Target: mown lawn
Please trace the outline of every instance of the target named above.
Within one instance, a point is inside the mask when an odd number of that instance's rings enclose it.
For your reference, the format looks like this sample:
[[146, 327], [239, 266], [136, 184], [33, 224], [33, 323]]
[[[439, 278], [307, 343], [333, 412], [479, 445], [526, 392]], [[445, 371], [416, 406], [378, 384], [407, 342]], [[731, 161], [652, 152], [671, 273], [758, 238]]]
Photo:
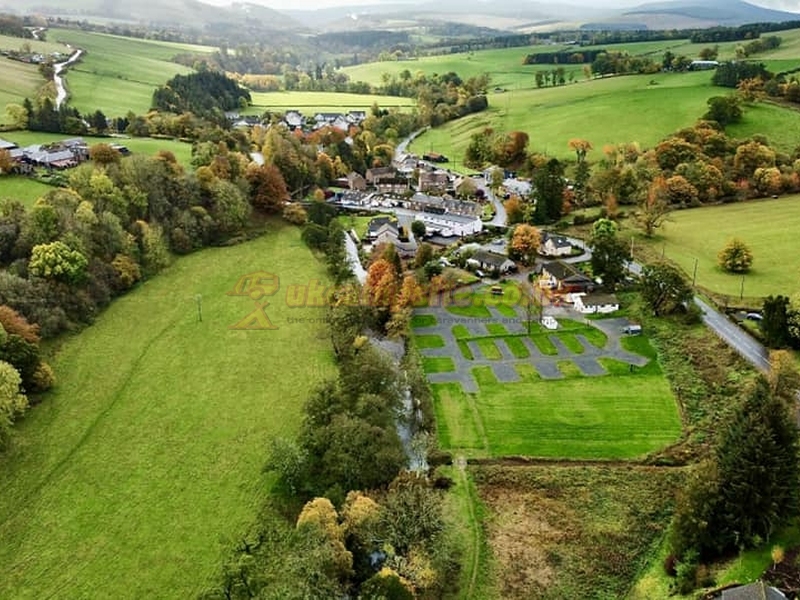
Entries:
[[[335, 372], [332, 354], [321, 324], [322, 308], [288, 308], [279, 292], [265, 309], [276, 330], [233, 330], [229, 328], [255, 310], [251, 298], [227, 295], [242, 275], [262, 269], [280, 276], [281, 289], [325, 277], [324, 270], [301, 242], [298, 229], [282, 228], [241, 246], [206, 250], [179, 260], [165, 272], [113, 304], [91, 327], [64, 342], [54, 363], [59, 383], [19, 426], [12, 448], [0, 461], [0, 598], [186, 598], [195, 597], [216, 578], [234, 540], [254, 521], [272, 481], [263, 472], [267, 440], [273, 435], [292, 436], [299, 425], [301, 407], [311, 386]], [[198, 321], [197, 298], [201, 297], [202, 321]]]
[[[748, 298], [777, 294], [789, 295], [795, 291], [792, 283], [800, 269], [800, 256], [797, 252], [797, 232], [800, 227], [800, 194], [776, 199], [750, 201], [674, 212], [670, 220], [651, 241], [637, 236], [636, 244], [647, 244], [652, 254], [660, 255], [663, 249], [665, 257], [679, 265], [691, 279], [697, 259], [697, 284], [712, 291], [738, 298], [742, 294]], [[744, 277], [744, 284], [742, 289], [743, 276], [726, 273], [717, 266], [717, 254], [733, 236], [742, 239], [752, 250], [754, 257], [753, 267]]]
[[[630, 369], [615, 368], [606, 376], [585, 378], [571, 361], [559, 363], [564, 379], [543, 381], [536, 375], [523, 369], [520, 373], [522, 381], [514, 383], [499, 383], [489, 367], [475, 367], [472, 372], [481, 390], [476, 394], [465, 393], [458, 384], [432, 384], [441, 446], [446, 449], [462, 452], [470, 456], [502, 456], [517, 455], [577, 459], [629, 459], [643, 456], [675, 441], [681, 436], [681, 421], [668, 382], [655, 359], [644, 368]], [[499, 359], [499, 353], [491, 338], [478, 338], [477, 342], [487, 359]], [[549, 338], [537, 335], [531, 337], [544, 354], [552, 354], [543, 342]], [[654, 359], [655, 353], [648, 344], [639, 353]], [[640, 336], [638, 344], [647, 344], [646, 338]], [[488, 355], [493, 347], [496, 354]], [[640, 348], [630, 347], [633, 352]]]

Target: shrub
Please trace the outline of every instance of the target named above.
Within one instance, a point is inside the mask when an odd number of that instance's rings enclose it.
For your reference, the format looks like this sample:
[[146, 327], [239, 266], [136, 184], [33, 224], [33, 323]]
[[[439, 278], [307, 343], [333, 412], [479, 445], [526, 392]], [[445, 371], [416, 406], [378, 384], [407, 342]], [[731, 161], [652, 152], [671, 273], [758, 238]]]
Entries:
[[34, 392], [43, 392], [51, 388], [55, 383], [55, 374], [51, 366], [43, 361], [39, 363], [31, 378], [32, 390]]
[[299, 204], [287, 204], [283, 211], [283, 218], [290, 223], [300, 226], [305, 225], [308, 220], [308, 215], [306, 210]]
[[745, 273], [750, 270], [753, 262], [752, 250], [741, 240], [737, 238], [733, 238], [728, 243], [718, 254], [718, 264], [725, 271], [733, 273]]

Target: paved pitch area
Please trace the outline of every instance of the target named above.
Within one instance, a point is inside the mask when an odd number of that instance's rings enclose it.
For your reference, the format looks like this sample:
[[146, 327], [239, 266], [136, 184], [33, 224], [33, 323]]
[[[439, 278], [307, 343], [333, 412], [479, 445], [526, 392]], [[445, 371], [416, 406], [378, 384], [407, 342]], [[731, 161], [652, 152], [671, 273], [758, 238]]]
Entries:
[[531, 364], [543, 379], [557, 379], [565, 377], [557, 364], [566, 360], [572, 361], [584, 376], [601, 376], [608, 373], [599, 362], [598, 358], [611, 358], [638, 367], [646, 365], [649, 359], [622, 349], [620, 342], [623, 329], [629, 322], [626, 318], [614, 318], [591, 321], [592, 325], [603, 331], [608, 339], [604, 348], [597, 348], [579, 333], [576, 338], [584, 348], [584, 353], [577, 354], [568, 349], [554, 332], [547, 336], [558, 352], [554, 355], [544, 355], [532, 340], [526, 337], [519, 338], [531, 354], [528, 358], [516, 358], [502, 338], [493, 337], [493, 342], [503, 358], [496, 360], [486, 358], [475, 340], [466, 341], [474, 359], [470, 360], [463, 356], [452, 330], [455, 325], [464, 325], [471, 335], [478, 337], [492, 335], [487, 328], [488, 323], [501, 323], [511, 335], [526, 333], [524, 308], [513, 306], [519, 317], [514, 319], [500, 314], [494, 307], [487, 306], [491, 316], [490, 320], [455, 316], [442, 307], [430, 307], [418, 310], [414, 313], [432, 315], [438, 320], [434, 326], [413, 328], [416, 335], [438, 335], [445, 341], [444, 347], [421, 349], [422, 356], [452, 358], [456, 371], [428, 374], [430, 383], [458, 382], [467, 393], [476, 393], [480, 390], [471, 369], [481, 366], [489, 366], [500, 383], [512, 383], [520, 380], [520, 375], [515, 367], [519, 364]]

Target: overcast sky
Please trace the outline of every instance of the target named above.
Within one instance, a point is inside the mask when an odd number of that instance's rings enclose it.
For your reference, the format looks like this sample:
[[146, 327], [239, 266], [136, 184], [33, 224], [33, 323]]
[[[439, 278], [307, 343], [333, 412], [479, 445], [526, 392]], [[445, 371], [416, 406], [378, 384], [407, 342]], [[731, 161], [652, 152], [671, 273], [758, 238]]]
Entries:
[[[312, 9], [324, 7], [346, 6], [372, 4], [381, 4], [380, 0], [245, 0], [252, 3], [265, 5], [277, 9]], [[620, 8], [635, 6], [647, 3], [653, 0], [567, 0], [562, 4], [569, 4], [581, 6]], [[777, 9], [800, 13], [800, 0], [748, 0], [752, 4]], [[209, 4], [220, 5], [230, 5], [232, 0], [201, 0]], [[421, 3], [422, 0], [388, 0], [392, 3], [402, 2]], [[544, 3], [548, 0], [537, 0]], [[488, 3], [497, 0], [487, 0]]]

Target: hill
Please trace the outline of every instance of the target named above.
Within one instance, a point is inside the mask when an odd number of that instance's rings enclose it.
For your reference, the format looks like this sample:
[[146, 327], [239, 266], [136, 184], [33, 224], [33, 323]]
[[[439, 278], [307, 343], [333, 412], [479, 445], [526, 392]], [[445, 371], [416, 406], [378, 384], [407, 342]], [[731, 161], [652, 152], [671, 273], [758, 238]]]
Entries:
[[329, 30], [364, 29], [412, 30], [416, 27], [428, 31], [437, 24], [450, 23], [483, 30], [487, 33], [502, 31], [533, 31], [539, 29], [555, 30], [582, 26], [586, 28], [658, 29], [687, 28], [704, 28], [714, 26], [731, 26], [757, 22], [779, 22], [800, 19], [799, 13], [764, 8], [741, 0], [700, 2], [696, 0], [678, 0], [643, 4], [634, 8], [606, 8], [599, 6], [580, 6], [568, 3], [542, 3], [517, 0], [501, 3], [492, 3], [481, 0], [444, 0], [436, 3], [426, 0], [418, 3], [402, 4], [392, 3], [337, 7], [311, 11], [294, 9], [283, 10], [285, 14], [310, 27]]
[[121, 23], [132, 23], [219, 32], [234, 28], [249, 30], [257, 29], [263, 31], [289, 32], [302, 30], [302, 26], [288, 16], [265, 6], [243, 2], [225, 6], [214, 6], [195, 0], [141, 0], [131, 3], [118, 3], [101, 0], [78, 0], [66, 2], [62, 0], [0, 0], [0, 12], [28, 14], [32, 13], [91, 21], [109, 21]]

